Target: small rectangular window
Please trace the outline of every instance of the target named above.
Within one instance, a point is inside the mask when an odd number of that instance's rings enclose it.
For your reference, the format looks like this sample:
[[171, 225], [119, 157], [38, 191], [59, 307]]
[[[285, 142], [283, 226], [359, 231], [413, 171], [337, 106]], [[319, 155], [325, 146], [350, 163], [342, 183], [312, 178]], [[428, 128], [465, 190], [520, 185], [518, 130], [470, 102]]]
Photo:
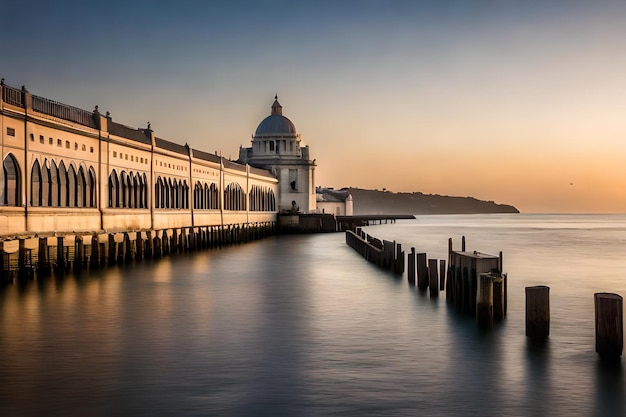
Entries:
[[94, 148], [92, 147], [90, 147], [90, 153], [93, 153], [94, 152]]
[[66, 141], [66, 148], [69, 149], [70, 147], [70, 141]]
[[49, 137], [49, 144], [52, 145], [53, 143], [53, 138], [51, 137]]
[[113, 151], [113, 157], [117, 157], [117, 152], [115, 151]]
[[33, 135], [31, 132], [30, 137], [31, 142], [34, 142], [34, 133]]
[[126, 154], [125, 155], [125, 160], [128, 160], [128, 156], [130, 155]]
[[15, 136], [15, 129], [10, 127], [7, 127], [7, 135], [10, 136]]
[[83, 144], [82, 147], [82, 151], [86, 151], [86, 145]]
[[75, 142], [74, 147], [75, 150], [78, 150], [78, 143]]
[[61, 139], [57, 139], [57, 145], [58, 147], [62, 147], [62, 141]]
[[44, 136], [42, 135], [40, 135], [39, 140], [40, 138], [40, 143], [43, 144], [44, 144], [45, 140]]
[[131, 155], [130, 159], [132, 163], [134, 157]]

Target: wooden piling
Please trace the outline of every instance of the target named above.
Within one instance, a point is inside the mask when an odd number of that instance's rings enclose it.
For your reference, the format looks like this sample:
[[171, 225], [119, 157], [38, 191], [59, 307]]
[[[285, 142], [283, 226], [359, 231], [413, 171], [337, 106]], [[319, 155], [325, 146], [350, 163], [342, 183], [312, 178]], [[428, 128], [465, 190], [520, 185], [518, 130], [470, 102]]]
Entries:
[[417, 264], [417, 272], [418, 288], [424, 290], [428, 287], [429, 278], [428, 274], [427, 257], [427, 253], [418, 253], [416, 258]]
[[540, 286], [526, 287], [526, 336], [536, 340], [542, 340], [549, 336], [550, 319], [549, 296], [549, 287], [541, 285]]
[[440, 270], [439, 280], [440, 284], [439, 286], [439, 290], [442, 291], [445, 289], [446, 273], [446, 263], [445, 259], [441, 259], [439, 262]]
[[489, 329], [493, 327], [493, 278], [491, 274], [487, 273], [482, 273], [479, 277], [476, 305], [476, 318], [477, 324], [480, 329]]
[[602, 358], [611, 360], [619, 358], [622, 354], [623, 348], [623, 299], [620, 295], [612, 293], [594, 293], [595, 315], [596, 351]]
[[407, 264], [408, 271], [407, 272], [407, 276], [408, 280], [411, 285], [415, 285], [416, 283], [416, 257], [415, 248], [413, 247], [412, 246], [411, 251], [408, 255]]
[[502, 320], [505, 315], [505, 310], [504, 306], [505, 302], [504, 289], [504, 281], [502, 275], [497, 279], [493, 279], [493, 314], [494, 320]]
[[429, 282], [430, 298], [438, 297], [439, 290], [438, 269], [438, 259], [428, 259]]
[[466, 243], [465, 236], [462, 236], [462, 246], [461, 251], [464, 252], [466, 251]]

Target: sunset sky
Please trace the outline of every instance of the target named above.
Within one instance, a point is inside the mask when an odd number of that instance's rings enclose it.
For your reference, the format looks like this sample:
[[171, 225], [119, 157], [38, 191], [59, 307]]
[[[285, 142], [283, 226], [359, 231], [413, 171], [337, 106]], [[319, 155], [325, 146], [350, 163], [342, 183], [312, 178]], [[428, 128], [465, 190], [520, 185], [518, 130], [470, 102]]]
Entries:
[[26, 86], [31, 93], [82, 108], [109, 111], [116, 122], [143, 128], [149, 120], [158, 137], [237, 159], [239, 146], [248, 146], [258, 123], [269, 114], [275, 93], [317, 162], [316, 184], [334, 187], [348, 186], [473, 197], [514, 205], [523, 212], [626, 212], [626, 2], [505, 0], [499, 1], [222, 1], [7, 1], [0, 6], [2, 21], [0, 74], [10, 86]]

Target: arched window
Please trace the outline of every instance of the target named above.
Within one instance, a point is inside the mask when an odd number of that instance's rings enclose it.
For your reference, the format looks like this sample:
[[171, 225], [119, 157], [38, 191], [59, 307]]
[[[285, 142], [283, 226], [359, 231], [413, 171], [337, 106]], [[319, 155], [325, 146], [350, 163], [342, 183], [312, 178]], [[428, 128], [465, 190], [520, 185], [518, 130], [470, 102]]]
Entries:
[[201, 208], [199, 203], [200, 199], [199, 194], [200, 187], [200, 183], [198, 182], [194, 185], [193, 204], [194, 209], [199, 209]]
[[225, 206], [224, 208], [227, 210], [246, 210], [246, 196], [243, 190], [239, 184], [235, 183], [230, 183], [226, 188], [224, 192]]
[[42, 189], [41, 176], [41, 170], [40, 165], [38, 160], [35, 160], [31, 172], [31, 194], [30, 205], [34, 207], [40, 207], [42, 204], [42, 198], [41, 193]]
[[77, 184], [76, 173], [73, 165], [70, 165], [68, 172], [68, 207], [77, 207]]
[[68, 180], [67, 171], [65, 165], [62, 160], [59, 165], [58, 171], [59, 191], [59, 207], [68, 207]]
[[10, 152], [3, 161], [3, 178], [4, 176], [2, 195], [3, 195], [2, 204], [10, 206], [18, 206], [20, 203], [20, 174], [19, 167], [15, 158]]
[[188, 199], [189, 195], [189, 187], [186, 182], [186, 180], [183, 180], [181, 189], [182, 193], [181, 197], [182, 207], [184, 209], [189, 209], [189, 203]]
[[109, 176], [108, 186], [109, 202], [109, 207], [119, 207], [119, 191], [120, 187], [119, 180], [117, 174], [114, 169]]
[[137, 207], [140, 208], [144, 208], [143, 202], [144, 202], [143, 196], [144, 190], [144, 185], [142, 177], [138, 172], [136, 175], [136, 181], [137, 181], [136, 185], [137, 191], [136, 190], [137, 198]]
[[119, 195], [120, 193], [119, 199], [120, 203], [119, 207], [128, 207], [128, 188], [127, 175], [125, 171], [121, 171], [120, 173], [119, 180], [120, 188]]
[[134, 174], [130, 176], [129, 180], [132, 182], [131, 187], [132, 191], [131, 198], [131, 207], [133, 208], [137, 208], [139, 207], [138, 198], [139, 186], [137, 176], [138, 178], [138, 174]]
[[60, 203], [59, 194], [59, 170], [54, 160], [53, 160], [50, 167], [50, 206], [59, 207]]
[[89, 168], [88, 181], [88, 187], [89, 191], [87, 192], [88, 204], [89, 207], [96, 207], [96, 188], [95, 186], [96, 182], [95, 177], [96, 179], [95, 171], [92, 166]]
[[149, 208], [148, 203], [148, 184], [146, 174], [145, 176], [145, 172], [142, 176], [143, 190], [143, 208]]
[[51, 206], [52, 203], [51, 198], [51, 178], [49, 164], [46, 158], [41, 171], [41, 200], [42, 206]]
[[219, 195], [219, 191], [216, 184], [212, 183], [209, 190], [209, 203], [208, 208], [213, 209], [218, 209], [220, 208]]
[[268, 210], [271, 211], [276, 211], [276, 206], [275, 195], [273, 191], [274, 190], [269, 190], [268, 206]]
[[87, 207], [86, 196], [86, 181], [84, 173], [83, 167], [81, 166], [76, 177], [76, 207]]
[[164, 208], [171, 208], [171, 200], [172, 202], [171, 195], [171, 190], [172, 188], [170, 179], [164, 179], [164, 183], [165, 187], [164, 192], [165, 197], [165, 201]]
[[162, 201], [163, 197], [162, 193], [163, 185], [161, 177], [159, 176], [155, 184], [155, 208], [162, 208]]

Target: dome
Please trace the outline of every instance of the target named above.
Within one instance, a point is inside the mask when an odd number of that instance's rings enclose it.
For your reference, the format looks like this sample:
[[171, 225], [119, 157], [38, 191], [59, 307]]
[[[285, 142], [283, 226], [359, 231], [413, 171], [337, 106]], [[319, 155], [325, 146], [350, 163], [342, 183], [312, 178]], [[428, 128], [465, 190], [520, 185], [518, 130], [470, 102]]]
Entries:
[[259, 125], [256, 130], [255, 135], [278, 134], [296, 134], [296, 130], [294, 124], [286, 117], [281, 115], [273, 114], [264, 119]]
[[272, 108], [271, 115], [265, 118], [258, 126], [254, 135], [282, 135], [286, 134], [291, 135], [296, 135], [296, 130], [295, 125], [286, 117], [282, 115], [282, 107], [279, 103], [276, 95]]

